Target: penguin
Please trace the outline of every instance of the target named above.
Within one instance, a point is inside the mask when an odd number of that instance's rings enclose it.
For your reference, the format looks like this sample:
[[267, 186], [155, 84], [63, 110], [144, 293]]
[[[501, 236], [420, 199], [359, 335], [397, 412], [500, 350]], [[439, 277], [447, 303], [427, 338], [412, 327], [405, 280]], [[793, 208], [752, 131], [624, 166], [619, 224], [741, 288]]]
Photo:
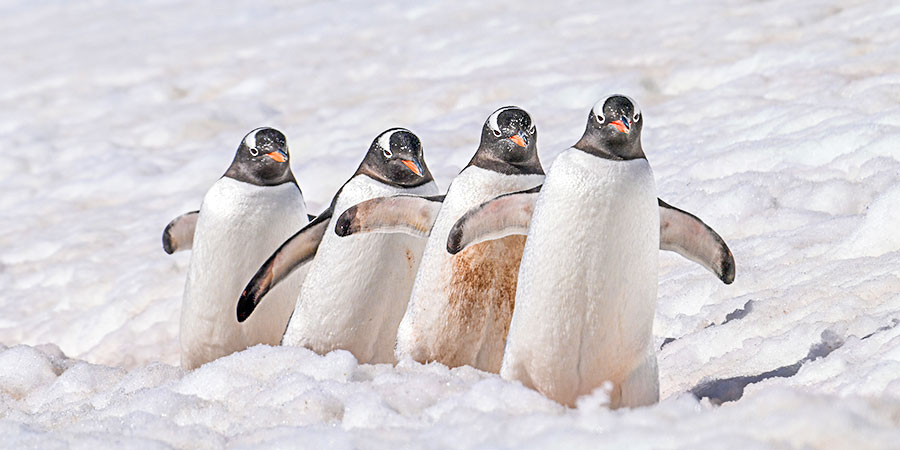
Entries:
[[339, 190], [328, 209], [282, 244], [265, 262], [247, 285], [238, 303], [236, 313], [239, 321], [252, 320], [264, 296], [295, 269], [314, 257], [281, 344], [306, 347], [322, 355], [336, 349], [348, 350], [362, 363], [394, 363], [394, 345], [398, 325], [406, 308], [409, 295], [425, 243], [420, 239], [402, 234], [366, 234], [344, 238], [338, 236], [331, 218], [353, 205], [372, 198], [404, 194], [419, 196], [436, 196], [438, 188], [424, 160], [422, 147], [418, 137], [406, 128], [393, 128], [385, 131], [375, 138], [356, 172]]
[[[660, 207], [652, 171], [641, 146], [642, 112], [635, 101], [623, 95], [609, 95], [593, 105], [582, 139], [555, 159], [539, 192], [508, 196], [506, 203], [516, 203], [515, 197], [536, 196], [518, 276], [516, 308], [511, 321], [500, 372], [501, 378], [519, 381], [563, 405], [574, 406], [576, 398], [604, 385], [610, 386], [610, 408], [635, 407], [657, 403], [659, 396], [658, 372], [652, 331], [657, 293], [660, 238]], [[501, 229], [510, 225], [495, 217]], [[522, 211], [523, 200], [511, 210]], [[465, 233], [466, 223], [459, 227]]]
[[[537, 131], [529, 115], [518, 107], [505, 107], [494, 112], [483, 125], [481, 145], [470, 163], [453, 182], [445, 198], [421, 198], [405, 196], [372, 199], [351, 207], [338, 218], [337, 227], [339, 235], [373, 232], [398, 232], [429, 238], [409, 304], [398, 334], [397, 357], [408, 357], [420, 362], [438, 361], [451, 367], [467, 365], [495, 373], [499, 371], [508, 328], [515, 302], [516, 281], [535, 193], [540, 191], [543, 175], [536, 148]], [[697, 249], [724, 249], [720, 279], [727, 284], [733, 280], [733, 257], [721, 237], [699, 219], [659, 200], [661, 217], [667, 217], [666, 223], [706, 230], [687, 243], [677, 234], [660, 242], [673, 243], [660, 249], [675, 251], [710, 268], [714, 263], [712, 255], [701, 253]], [[459, 255], [461, 248], [475, 242], [460, 243], [461, 233], [451, 228], [451, 224], [484, 198], [517, 188], [526, 187], [523, 191], [498, 196], [524, 202], [522, 212], [506, 206], [508, 212], [520, 214], [518, 228], [499, 227], [494, 223], [482, 223], [492, 217], [502, 218], [512, 227], [517, 225], [506, 214], [492, 215], [483, 211], [495, 211], [482, 205], [475, 226], [468, 230], [471, 235], [494, 226], [493, 235], [478, 235], [478, 242], [493, 241]], [[517, 160], [508, 141], [519, 141], [527, 143]], [[660, 229], [661, 236], [668, 237], [673, 226]], [[447, 242], [455, 240], [457, 248]], [[501, 201], [492, 205], [505, 206]]]
[[250, 131], [242, 140], [228, 169], [204, 196], [200, 210], [181, 215], [168, 224], [163, 233], [163, 247], [168, 254], [188, 249], [192, 250], [184, 293], [180, 324], [181, 364], [186, 369], [193, 369], [207, 362], [257, 344], [278, 344], [285, 329], [305, 272], [297, 272], [271, 294], [271, 301], [250, 321], [239, 323], [232, 314], [244, 285], [273, 250], [296, 230], [308, 222], [304, 198], [289, 165], [289, 150], [285, 136], [278, 130], [265, 127]]

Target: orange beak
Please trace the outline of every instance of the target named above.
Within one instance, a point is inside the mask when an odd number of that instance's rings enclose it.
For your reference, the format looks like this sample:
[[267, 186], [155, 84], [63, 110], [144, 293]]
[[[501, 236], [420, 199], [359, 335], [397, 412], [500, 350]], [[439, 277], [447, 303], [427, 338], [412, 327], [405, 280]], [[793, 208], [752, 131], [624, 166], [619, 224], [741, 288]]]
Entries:
[[417, 175], [421, 177], [423, 176], [422, 172], [417, 165], [413, 161], [409, 160], [402, 159], [401, 162], [410, 170]]
[[510, 137], [508, 138], [512, 141], [517, 145], [521, 147], [526, 147], [526, 144], [527, 145], [525, 141], [521, 136], [517, 134]]
[[624, 124], [622, 120], [618, 120], [610, 122], [610, 125], [612, 125], [619, 131], [623, 133], [629, 133], [629, 128]]
[[283, 163], [287, 160], [286, 155], [280, 151], [276, 151], [266, 154], [266, 156], [267, 156], [276, 161], [276, 162]]

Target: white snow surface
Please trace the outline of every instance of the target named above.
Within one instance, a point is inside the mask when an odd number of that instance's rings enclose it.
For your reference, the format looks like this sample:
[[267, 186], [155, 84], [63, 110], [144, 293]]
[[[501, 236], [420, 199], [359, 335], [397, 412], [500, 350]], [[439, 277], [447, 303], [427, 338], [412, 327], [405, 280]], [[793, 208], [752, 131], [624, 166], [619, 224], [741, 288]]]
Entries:
[[[549, 2], [409, 1], [379, 5], [359, 0], [326, 2], [136, 1], [95, 0], [83, 2], [6, 0], [0, 4], [0, 188], [0, 446], [15, 448], [199, 448], [236, 447], [361, 448], [896, 448], [900, 439], [900, 192], [900, 4], [893, 0]], [[178, 319], [189, 254], [165, 255], [159, 239], [169, 219], [198, 207], [204, 193], [224, 171], [243, 135], [258, 126], [274, 126], [288, 135], [292, 165], [312, 212], [323, 210], [380, 130], [406, 126], [421, 137], [429, 165], [443, 191], [474, 151], [484, 119], [500, 105], [519, 104], [535, 117], [544, 167], [580, 136], [592, 103], [612, 91], [628, 94], [644, 106], [643, 143], [663, 200], [699, 215], [728, 241], [737, 261], [737, 281], [728, 287], [698, 266], [672, 254], [662, 255], [654, 335], [660, 346], [659, 363], [662, 402], [652, 407], [609, 411], [600, 390], [569, 410], [516, 383], [466, 367], [449, 370], [440, 364], [360, 365], [344, 350], [321, 356], [304, 349], [258, 346], [187, 372], [178, 367]], [[735, 402], [696, 400], [688, 391], [713, 380], [762, 375]], [[765, 378], [767, 374], [807, 358], [794, 376]]]

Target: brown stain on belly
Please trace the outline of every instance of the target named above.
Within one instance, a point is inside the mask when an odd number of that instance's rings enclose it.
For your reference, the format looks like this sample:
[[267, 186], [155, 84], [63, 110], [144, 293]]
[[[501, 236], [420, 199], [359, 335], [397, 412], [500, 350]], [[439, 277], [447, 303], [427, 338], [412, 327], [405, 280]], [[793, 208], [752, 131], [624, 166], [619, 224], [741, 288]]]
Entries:
[[[448, 288], [448, 314], [434, 347], [435, 352], [434, 359], [450, 367], [471, 365], [483, 370], [498, 372], [502, 361], [502, 354], [514, 307], [518, 272], [526, 237], [518, 235], [476, 244], [454, 256]], [[487, 360], [477, 361], [479, 352], [493, 355]]]

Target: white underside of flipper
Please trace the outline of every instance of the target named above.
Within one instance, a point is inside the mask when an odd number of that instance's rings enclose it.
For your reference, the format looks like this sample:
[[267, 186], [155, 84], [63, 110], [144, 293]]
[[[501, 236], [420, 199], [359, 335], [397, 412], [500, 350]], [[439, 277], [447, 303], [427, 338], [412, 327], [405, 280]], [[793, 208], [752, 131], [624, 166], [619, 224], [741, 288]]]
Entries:
[[591, 392], [606, 381], [612, 382], [611, 407], [636, 406], [655, 402], [658, 398], [658, 378], [652, 332], [658, 281], [659, 215], [653, 175], [646, 160], [614, 161], [599, 158], [571, 148], [558, 156], [549, 172], [536, 205], [520, 269], [515, 312], [510, 326], [501, 373], [501, 377], [520, 381], [561, 403], [573, 406], [577, 397]]
[[439, 192], [434, 181], [408, 190], [384, 184], [364, 175], [357, 175], [345, 184], [335, 205], [332, 221], [329, 225], [316, 253], [283, 340], [283, 344], [307, 347], [319, 353], [325, 353], [337, 349], [345, 349], [354, 354], [360, 363], [383, 363], [395, 361], [393, 352], [397, 329], [406, 307], [425, 244], [424, 239], [403, 234], [369, 233], [341, 237], [334, 233], [334, 220], [348, 208], [358, 203], [372, 198], [403, 194], [431, 196]]
[[197, 224], [182, 308], [180, 337], [182, 352], [182, 365], [186, 368], [193, 368], [215, 359], [260, 343], [274, 345], [278, 344], [286, 326], [305, 275], [305, 270], [298, 270], [272, 290], [251, 318], [240, 324], [236, 318], [236, 304], [242, 290], [257, 270], [280, 244], [308, 222], [304, 200], [295, 183], [287, 183], [277, 186], [258, 186], [224, 177], [213, 185], [204, 198]]
[[511, 236], [498, 240], [483, 242], [454, 255], [447, 252], [447, 240], [450, 229], [460, 217], [472, 208], [501, 194], [523, 190], [539, 185], [544, 175], [507, 175], [471, 166], [464, 170], [453, 180], [428, 239], [406, 312], [397, 334], [397, 359], [410, 358], [420, 362], [437, 361], [452, 367], [468, 364], [483, 370], [498, 372], [508, 325], [513, 309], [517, 273], [525, 236]]

